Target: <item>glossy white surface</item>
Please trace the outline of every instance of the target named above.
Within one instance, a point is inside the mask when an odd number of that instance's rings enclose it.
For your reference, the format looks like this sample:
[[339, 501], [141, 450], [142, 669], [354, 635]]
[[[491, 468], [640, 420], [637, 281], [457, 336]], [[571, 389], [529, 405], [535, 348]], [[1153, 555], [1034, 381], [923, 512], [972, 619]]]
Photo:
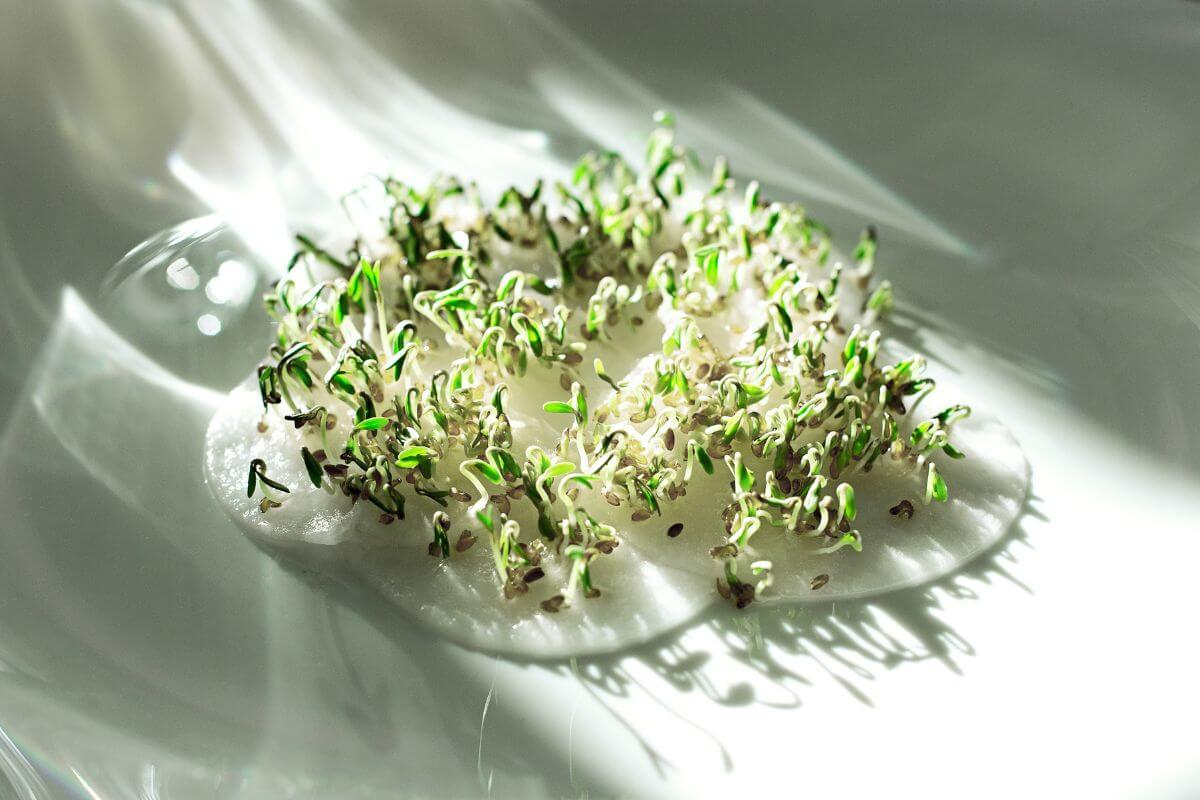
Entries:
[[[0, 30], [0, 73], [6, 119], [0, 130], [1, 391], [11, 400], [0, 441], [0, 766], [18, 796], [132, 797], [726, 795], [731, 791], [840, 796], [1194, 796], [1200, 789], [1197, 591], [1200, 432], [1191, 420], [1200, 383], [1200, 104], [1200, 6], [1184, 2], [1065, 2], [1042, 8], [960, 3], [782, 5], [778, 8], [557, 6], [489, 5], [460, 9], [308, 1], [282, 11], [241, 4], [9, 3]], [[828, 608], [720, 613], [624, 656], [529, 664], [470, 653], [415, 630], [375, 604], [266, 557], [231, 526], [198, 482], [203, 432], [216, 398], [248, 371], [265, 328], [252, 295], [295, 227], [316, 228], [339, 192], [384, 162], [406, 171], [441, 167], [493, 179], [544, 171], [588, 142], [632, 148], [657, 105], [678, 108], [681, 128], [706, 154], [726, 150], [743, 174], [775, 175], [772, 191], [806, 198], [846, 240], [868, 219], [882, 223], [881, 266], [913, 310], [897, 332], [936, 356], [972, 394], [1000, 406], [1033, 464], [1033, 500], [998, 551], [936, 585]], [[125, 249], [158, 230], [212, 210], [231, 217], [259, 259], [204, 223], [175, 231], [108, 272]]]

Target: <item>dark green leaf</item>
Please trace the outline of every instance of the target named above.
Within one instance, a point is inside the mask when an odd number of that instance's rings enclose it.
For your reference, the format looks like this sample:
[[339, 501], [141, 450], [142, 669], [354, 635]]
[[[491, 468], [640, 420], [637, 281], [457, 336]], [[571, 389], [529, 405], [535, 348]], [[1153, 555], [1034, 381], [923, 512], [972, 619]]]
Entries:
[[309, 477], [315, 487], [321, 487], [323, 480], [323, 469], [312, 454], [307, 447], [302, 447], [301, 454]]

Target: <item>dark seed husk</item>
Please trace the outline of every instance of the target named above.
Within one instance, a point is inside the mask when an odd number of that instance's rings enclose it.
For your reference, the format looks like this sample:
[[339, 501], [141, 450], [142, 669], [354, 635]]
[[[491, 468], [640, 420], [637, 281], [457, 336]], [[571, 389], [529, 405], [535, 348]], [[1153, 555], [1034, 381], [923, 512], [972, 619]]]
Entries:
[[749, 583], [739, 583], [737, 586], [732, 588], [732, 593], [734, 597], [737, 609], [743, 609], [752, 603], [755, 597], [755, 589], [753, 585]]
[[593, 546], [596, 550], [602, 554], [610, 554], [619, 544], [618, 540], [614, 539], [603, 539], [596, 542]]
[[501, 494], [496, 495], [490, 495], [489, 499], [501, 513], [508, 514], [511, 510], [511, 504], [507, 495]]

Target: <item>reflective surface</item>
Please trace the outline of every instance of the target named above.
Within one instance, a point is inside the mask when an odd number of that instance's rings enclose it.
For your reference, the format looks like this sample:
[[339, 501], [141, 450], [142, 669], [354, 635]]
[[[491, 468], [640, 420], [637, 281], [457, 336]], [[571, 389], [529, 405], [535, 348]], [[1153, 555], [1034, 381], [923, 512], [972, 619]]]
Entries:
[[[969, 3], [720, 5], [474, 5], [303, 2], [290, 6], [11, 1], [0, 29], [0, 273], [1, 391], [9, 406], [0, 438], [0, 769], [17, 797], [134, 797], [723, 795], [732, 789], [866, 797], [918, 786], [925, 795], [1191, 796], [1200, 789], [1195, 625], [1200, 433], [1191, 418], [1200, 387], [1200, 103], [1200, 5], [1182, 2], [1065, 2], [1034, 10]], [[881, 266], [904, 305], [893, 332], [952, 372], [1015, 430], [1033, 462], [1033, 501], [999, 550], [938, 585], [829, 608], [721, 613], [621, 657], [529, 664], [475, 654], [430, 638], [366, 596], [352, 595], [254, 548], [227, 522], [200, 482], [200, 443], [214, 400], [252, 367], [266, 329], [255, 296], [286, 258], [292, 228], [318, 233], [336, 225], [339, 197], [370, 171], [476, 174], [485, 186], [563, 169], [590, 142], [635, 152], [653, 108], [676, 108], [683, 137], [785, 196], [803, 198], [848, 241], [869, 220], [882, 226]]]

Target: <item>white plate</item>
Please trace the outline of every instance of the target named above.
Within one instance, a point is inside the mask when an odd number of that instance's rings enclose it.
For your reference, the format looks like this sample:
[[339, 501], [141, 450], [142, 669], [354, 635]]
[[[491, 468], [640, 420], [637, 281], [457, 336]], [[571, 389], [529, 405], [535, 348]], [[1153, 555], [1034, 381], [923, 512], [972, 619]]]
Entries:
[[[6, 331], [0, 385], [11, 401], [0, 441], [0, 768], [18, 797], [729, 796], [730, 792], [814, 796], [1190, 796], [1200, 792], [1196, 634], [1200, 426], [1196, 426], [1200, 342], [1200, 108], [1194, 101], [1200, 7], [1187, 2], [1083, 3], [1036, 8], [857, 3], [747, 10], [723, 5], [558, 8], [503, 3], [466, 10], [310, 3], [293, 8], [34, 3], [0, 32], [6, 117], [0, 140], [0, 317]], [[805, 197], [846, 241], [870, 220], [883, 228], [880, 266], [906, 305], [896, 331], [1012, 425], [1033, 466], [1033, 498], [1021, 522], [997, 550], [938, 584], [826, 608], [725, 610], [619, 657], [530, 664], [473, 653], [427, 636], [390, 609], [274, 560], [236, 532], [199, 482], [202, 433], [214, 398], [248, 371], [266, 328], [254, 295], [288, 250], [287, 230], [319, 228], [342, 189], [389, 162], [405, 172], [447, 167], [488, 180], [558, 169], [591, 138], [632, 150], [658, 104], [678, 109], [682, 135], [783, 195]], [[206, 220], [158, 237], [103, 280], [115, 254], [157, 228], [211, 210], [226, 215], [238, 236]]]

